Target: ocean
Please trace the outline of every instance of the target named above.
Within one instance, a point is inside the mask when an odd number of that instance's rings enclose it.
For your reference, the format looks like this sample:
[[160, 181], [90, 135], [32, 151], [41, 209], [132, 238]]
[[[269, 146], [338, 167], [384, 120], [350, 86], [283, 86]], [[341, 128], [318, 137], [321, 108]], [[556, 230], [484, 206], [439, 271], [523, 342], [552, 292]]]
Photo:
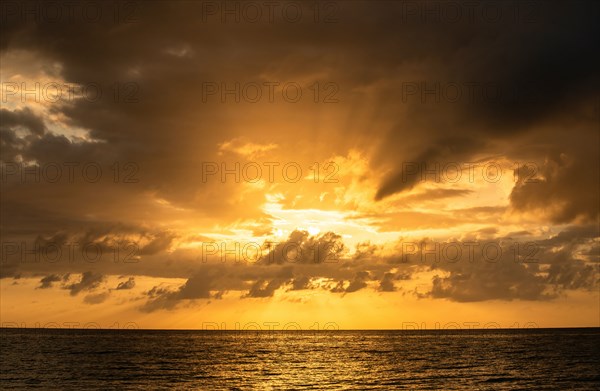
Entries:
[[370, 390], [412, 389], [423, 390], [507, 390], [511, 389], [600, 390], [600, 329], [431, 330], [401, 331], [224, 331], [20, 329], [0, 328], [0, 389], [70, 389], [137, 390], [170, 389], [221, 390], [313, 390], [317, 389]]

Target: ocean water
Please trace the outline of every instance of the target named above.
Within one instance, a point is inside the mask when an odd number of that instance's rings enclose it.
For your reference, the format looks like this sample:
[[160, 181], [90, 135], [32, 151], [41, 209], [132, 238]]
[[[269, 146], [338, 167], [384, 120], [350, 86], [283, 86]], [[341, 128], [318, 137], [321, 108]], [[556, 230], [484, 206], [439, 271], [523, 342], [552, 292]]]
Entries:
[[600, 329], [461, 330], [451, 331], [229, 331], [76, 330], [43, 329], [0, 329], [0, 389], [93, 389], [116, 390], [183, 389], [216, 390], [308, 390], [321, 389], [366, 390], [415, 389], [444, 390], [459, 389], [470, 390], [544, 389], [553, 390], [600, 390]]

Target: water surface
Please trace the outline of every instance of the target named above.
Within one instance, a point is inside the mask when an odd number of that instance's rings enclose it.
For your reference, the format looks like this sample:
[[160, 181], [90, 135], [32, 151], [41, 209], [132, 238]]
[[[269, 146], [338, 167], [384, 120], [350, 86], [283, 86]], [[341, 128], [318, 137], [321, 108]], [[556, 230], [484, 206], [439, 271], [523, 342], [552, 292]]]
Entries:
[[445, 331], [189, 331], [26, 329], [0, 329], [0, 388], [144, 390], [151, 389], [250, 390], [292, 389], [297, 390], [332, 389], [359, 390], [422, 389], [506, 390], [511, 389], [567, 389], [600, 390], [600, 329], [467, 330]]

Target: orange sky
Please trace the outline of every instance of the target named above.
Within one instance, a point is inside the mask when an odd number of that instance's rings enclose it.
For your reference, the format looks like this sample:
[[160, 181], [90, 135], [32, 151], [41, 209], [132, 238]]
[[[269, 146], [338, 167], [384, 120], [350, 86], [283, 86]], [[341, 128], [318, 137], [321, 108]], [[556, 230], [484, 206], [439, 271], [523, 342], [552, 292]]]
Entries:
[[297, 23], [275, 13], [275, 21], [221, 20], [197, 3], [139, 4], [133, 20], [114, 20], [108, 4], [99, 23], [74, 17], [59, 24], [8, 14], [0, 42], [2, 196], [0, 200], [2, 241], [0, 317], [6, 327], [42, 325], [159, 328], [261, 327], [340, 328], [546, 327], [600, 326], [599, 261], [599, 139], [597, 26], [584, 8], [541, 5], [534, 24], [506, 17], [496, 24], [482, 19], [453, 21], [413, 17], [395, 2], [338, 2], [332, 19], [315, 19], [307, 7]]

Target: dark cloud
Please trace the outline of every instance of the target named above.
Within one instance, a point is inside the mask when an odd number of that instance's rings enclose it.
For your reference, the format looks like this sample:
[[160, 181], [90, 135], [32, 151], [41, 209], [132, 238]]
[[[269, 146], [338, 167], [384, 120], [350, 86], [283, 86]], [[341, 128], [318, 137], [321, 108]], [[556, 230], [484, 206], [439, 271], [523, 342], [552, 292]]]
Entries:
[[259, 280], [254, 283], [245, 297], [254, 298], [259, 298], [272, 297], [275, 291], [283, 285], [287, 281], [283, 279], [274, 279], [269, 281]]
[[[583, 259], [582, 255], [594, 246], [594, 240], [598, 233], [597, 227], [586, 226], [568, 229], [546, 240], [521, 242], [506, 237], [484, 242], [470, 255], [454, 261], [439, 255], [444, 253], [440, 251], [437, 258], [431, 265], [433, 269], [443, 272], [433, 278], [431, 292], [423, 295], [435, 298], [446, 298], [456, 301], [463, 302], [493, 300], [550, 300], [570, 290], [578, 290], [595, 291], [600, 285], [600, 279], [593, 259]], [[483, 251], [483, 245], [496, 248], [492, 251]]]
[[352, 293], [367, 287], [367, 281], [370, 279], [369, 272], [366, 271], [357, 272], [355, 278], [351, 281], [350, 282], [348, 286], [345, 290], [346, 293]]
[[62, 280], [62, 279], [63, 278], [58, 275], [54, 274], [43, 277], [40, 281], [40, 285], [37, 289], [45, 289], [50, 288], [52, 287], [54, 282], [58, 282]]
[[146, 293], [149, 299], [140, 309], [145, 312], [151, 312], [160, 309], [173, 309], [183, 300], [209, 299], [212, 296], [210, 291], [215, 284], [212, 275], [208, 273], [199, 272], [192, 276], [181, 286], [175, 290], [164, 288], [165, 287], [156, 286]]
[[171, 244], [173, 240], [176, 236], [172, 233], [168, 232], [160, 232], [155, 234], [151, 237], [151, 241], [140, 249], [139, 255], [150, 255], [158, 253], [163, 251], [167, 249]]
[[108, 298], [110, 294], [108, 292], [104, 292], [102, 293], [94, 294], [90, 294], [85, 296], [83, 301], [87, 304], [99, 304], [105, 302]]
[[[594, 266], [597, 262], [597, 246], [598, 228], [592, 225], [567, 228], [546, 239], [536, 240], [527, 232], [519, 232], [503, 237], [494, 237], [495, 230], [487, 230], [482, 239], [480, 230], [464, 237], [459, 241], [432, 242], [431, 239], [411, 240], [410, 243], [431, 249], [435, 242], [440, 246], [434, 257], [430, 255], [423, 257], [402, 247], [408, 242], [400, 240], [394, 249], [366, 243], [359, 244], [351, 257], [344, 256], [335, 263], [290, 262], [284, 263], [223, 263], [219, 260], [199, 265], [196, 257], [188, 260], [181, 258], [171, 264], [170, 274], [164, 273], [166, 262], [157, 262], [153, 267], [145, 265], [146, 269], [159, 276], [186, 278], [186, 282], [177, 288], [157, 286], [146, 293], [147, 301], [140, 309], [149, 312], [161, 309], [171, 309], [203, 299], [220, 298], [226, 291], [245, 291], [244, 298], [271, 298], [278, 289], [296, 290], [315, 289], [326, 289], [332, 292], [347, 294], [368, 288], [370, 281], [377, 281], [376, 290], [384, 292], [396, 291], [395, 281], [402, 280], [410, 282], [423, 271], [435, 271], [430, 291], [417, 293], [423, 297], [444, 298], [461, 302], [495, 300], [549, 300], [574, 290], [592, 290], [599, 285], [598, 276]], [[64, 281], [63, 288], [70, 290], [72, 295], [99, 287], [104, 279], [102, 273], [87, 271], [82, 274], [79, 282], [68, 284], [69, 275], [51, 274], [40, 280], [40, 288], [50, 288], [53, 282]], [[446, 259], [442, 247], [449, 243], [476, 243], [473, 259], [463, 246], [461, 259]], [[321, 243], [320, 239], [331, 235], [308, 236], [301, 232], [294, 232], [283, 244], [299, 239], [304, 243]], [[496, 260], [483, 256], [482, 244], [501, 248], [502, 256]], [[115, 289], [132, 289], [135, 285], [135, 277], [130, 277], [125, 281], [120, 282]], [[105, 296], [95, 294], [84, 302], [99, 302]], [[315, 284], [316, 279], [336, 282], [323, 285]], [[51, 238], [59, 242], [69, 239], [61, 235]], [[47, 245], [49, 239], [38, 238], [39, 245]], [[491, 258], [495, 258], [495, 249], [491, 250]], [[184, 255], [176, 252], [175, 257]], [[159, 253], [161, 259], [166, 253]]]
[[342, 280], [338, 281], [334, 286], [330, 288], [330, 292], [335, 293], [344, 293], [342, 294], [350, 293], [358, 291], [367, 287], [367, 281], [371, 279], [369, 271], [363, 271], [356, 272], [353, 278], [349, 282]]
[[330, 292], [335, 293], [341, 293], [345, 292], [344, 283], [344, 281], [338, 281], [336, 285], [330, 289]]
[[287, 283], [290, 282], [293, 275], [293, 267], [287, 266], [280, 269], [276, 276], [272, 279], [268, 281], [264, 279], [260, 279], [255, 282], [250, 288], [247, 294], [242, 297], [253, 298], [259, 298], [272, 297], [275, 291]]
[[[196, 177], [197, 168], [190, 165], [191, 158], [199, 154], [215, 157], [216, 144], [241, 135], [229, 121], [223, 105], [198, 105], [202, 83], [208, 80], [234, 79], [260, 81], [265, 73], [277, 78], [299, 80], [326, 69], [335, 69], [336, 81], [345, 91], [344, 108], [353, 114], [358, 106], [367, 109], [378, 107], [372, 118], [355, 122], [345, 132], [351, 135], [340, 144], [341, 149], [379, 138], [382, 142], [381, 163], [394, 171], [381, 185], [377, 193], [377, 199], [414, 187], [414, 180], [403, 181], [401, 162], [459, 161], [498, 146], [498, 142], [516, 139], [550, 116], [559, 115], [587, 99], [597, 86], [598, 54], [596, 50], [599, 34], [592, 3], [580, 2], [566, 7], [557, 2], [536, 2], [534, 21], [513, 20], [505, 15], [514, 15], [514, 5], [497, 4], [505, 18], [493, 23], [478, 19], [431, 23], [410, 17], [403, 23], [397, 22], [407, 16], [405, 5], [391, 2], [353, 2], [340, 5], [340, 19], [334, 24], [312, 24], [308, 30], [299, 30], [288, 23], [241, 23], [237, 25], [194, 23], [202, 12], [201, 4], [190, 3], [146, 3], [139, 7], [136, 22], [121, 26], [101, 23], [111, 34], [112, 45], [106, 45], [95, 24], [76, 20], [60, 25], [43, 21], [35, 24], [11, 19], [3, 27], [2, 50], [36, 50], [42, 58], [62, 63], [62, 76], [71, 83], [95, 82], [108, 92], [115, 81], [129, 79], [139, 86], [138, 101], [127, 104], [114, 101], [109, 94], [99, 102], [77, 101], [59, 108], [72, 124], [89, 130], [93, 139], [107, 141], [106, 145], [93, 144], [93, 148], [100, 153], [110, 153], [118, 159], [138, 162], [153, 176], [146, 178], [146, 185], [164, 198], [181, 206], [199, 205], [193, 197], [201, 188], [214, 195], [213, 189], [189, 179]], [[501, 98], [472, 103], [465, 99], [424, 106], [419, 99], [403, 101], [402, 84], [420, 82], [492, 83], [505, 93]], [[203, 212], [226, 212], [227, 197], [206, 197]], [[261, 40], [262, 46], [253, 46], [253, 57], [228, 46], [234, 36], [241, 48]], [[391, 119], [394, 131], [380, 130], [373, 124]], [[272, 141], [280, 136], [266, 131], [253, 137]], [[254, 107], [259, 114], [268, 107], [260, 104]], [[515, 96], [509, 94], [516, 88], [526, 89]], [[168, 54], [179, 52], [186, 48], [184, 57]], [[367, 134], [360, 134], [355, 128], [368, 128]], [[289, 52], [288, 47], [311, 49]], [[41, 153], [30, 147], [32, 157]], [[364, 90], [375, 91], [371, 96], [360, 92]], [[198, 136], [198, 142], [190, 143], [191, 136]], [[219, 28], [220, 34], [204, 34]], [[312, 133], [307, 131], [301, 135], [311, 139]], [[253, 123], [257, 116], [246, 116]], [[205, 52], [216, 55], [201, 57]], [[72, 145], [65, 149], [83, 148]], [[579, 136], [587, 137], [585, 129]]]
[[434, 298], [447, 298], [460, 302], [483, 301], [496, 299], [507, 300], [519, 299], [524, 300], [540, 300], [554, 298], [553, 294], [545, 293], [546, 287], [544, 278], [537, 276], [525, 266], [516, 264], [506, 259], [501, 265], [488, 263], [480, 260], [469, 265], [463, 264], [450, 272], [448, 277], [435, 276], [432, 281], [433, 285], [429, 295]]
[[310, 277], [306, 276], [298, 276], [292, 280], [292, 285], [291, 290], [302, 290], [311, 289]]
[[[33, 111], [26, 106], [25, 108], [12, 111], [4, 108], [0, 109], [0, 156], [2, 156], [2, 161], [7, 162], [14, 162], [19, 160], [28, 149], [32, 142], [43, 135], [46, 129], [43, 119], [33, 113]], [[17, 136], [17, 131], [24, 129], [28, 131], [28, 135], [22, 136]], [[3, 178], [6, 167], [1, 167]]]
[[43, 119], [33, 113], [31, 109], [27, 107], [12, 111], [5, 109], [0, 109], [0, 131], [4, 131], [13, 130], [19, 127], [26, 129], [33, 135], [42, 135], [46, 129]]
[[[102, 274], [118, 275], [125, 272], [157, 274], [165, 261], [164, 257], [175, 235], [169, 231], [160, 231], [150, 230], [146, 227], [133, 224], [110, 224], [99, 222], [72, 221], [58, 232], [52, 229], [52, 220], [32, 229], [3, 229], [3, 233], [7, 232], [9, 237], [23, 237], [30, 240], [3, 240], [3, 270], [8, 278], [19, 270], [32, 274], [80, 273], [92, 271]], [[27, 220], [29, 215], [35, 215], [37, 209], [29, 210], [25, 208], [19, 211], [12, 210], [8, 215], [20, 214], [22, 222]], [[143, 255], [148, 260], [155, 256], [163, 261], [160, 263], [151, 261], [141, 264], [140, 260]], [[166, 273], [177, 275], [178, 271]], [[77, 229], [82, 226], [87, 229]], [[182, 269], [188, 267], [182, 265]]]
[[386, 272], [380, 282], [380, 284], [378, 290], [384, 292], [392, 292], [396, 290], [395, 286], [394, 285], [394, 274], [389, 272]]
[[317, 236], [312, 236], [306, 231], [294, 230], [286, 241], [275, 244], [258, 262], [262, 264], [312, 264], [337, 263], [347, 249], [345, 247], [340, 236], [332, 232], [328, 232]]
[[[402, 170], [386, 180], [377, 191], [375, 198], [378, 200], [395, 193], [411, 189], [418, 183], [431, 176], [425, 173], [428, 169], [435, 172], [440, 172], [440, 169], [435, 167], [450, 163], [463, 162], [472, 153], [482, 147], [483, 143], [475, 139], [455, 137], [439, 140], [437, 145], [431, 146], [420, 154], [409, 159], [402, 163]], [[445, 193], [438, 193], [439, 197]], [[407, 170], [403, 167], [411, 167]]]
[[118, 290], [129, 290], [134, 288], [136, 284], [135, 283], [135, 278], [133, 277], [129, 277], [127, 281], [121, 282], [119, 283], [115, 289]]
[[597, 145], [600, 141], [600, 136], [596, 136], [596, 144], [583, 144], [594, 140], [582, 140], [578, 148], [567, 153], [557, 153], [549, 157], [543, 165], [539, 167], [540, 171], [536, 176], [535, 180], [530, 180], [529, 174], [523, 175], [524, 179], [518, 182], [512, 192], [510, 198], [512, 206], [517, 210], [523, 212], [547, 214], [548, 219], [554, 223], [562, 224], [577, 221], [589, 223], [597, 220], [600, 215], [600, 185], [598, 181], [600, 174], [600, 164]]
[[83, 291], [87, 291], [92, 290], [100, 286], [100, 285], [104, 280], [104, 276], [100, 274], [88, 271], [82, 274], [79, 282], [66, 285], [64, 288], [70, 290], [70, 295], [75, 296], [79, 293]]

